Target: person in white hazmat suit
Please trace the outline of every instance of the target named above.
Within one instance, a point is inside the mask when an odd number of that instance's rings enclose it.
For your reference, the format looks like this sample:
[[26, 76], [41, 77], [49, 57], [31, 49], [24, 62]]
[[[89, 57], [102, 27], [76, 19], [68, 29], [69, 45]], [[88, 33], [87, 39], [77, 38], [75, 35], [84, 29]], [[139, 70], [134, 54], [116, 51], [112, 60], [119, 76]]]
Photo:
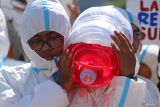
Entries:
[[0, 10], [0, 69], [5, 66], [14, 66], [22, 64], [26, 63], [25, 62], [19, 61], [12, 59], [8, 58], [8, 56], [7, 58], [10, 47], [10, 43], [8, 35], [7, 27], [5, 17], [1, 9]]
[[[139, 57], [141, 64], [141, 65], [140, 69], [139, 74], [143, 76], [143, 77], [140, 78], [144, 79], [147, 82], [148, 86], [148, 88], [151, 90], [148, 90], [148, 93], [151, 93], [152, 98], [150, 99], [148, 99], [148, 101], [153, 102], [158, 102], [160, 99], [160, 93], [158, 89], [157, 90], [159, 79], [159, 70], [160, 72], [158, 59], [159, 51], [160, 49], [158, 45], [144, 45], [143, 44], [142, 49], [139, 56], [140, 58]], [[146, 78], [143, 78], [144, 76]]]
[[[24, 50], [27, 55], [30, 59], [31, 63], [24, 64], [16, 67], [6, 67], [1, 70], [0, 75], [0, 107], [65, 107], [69, 104], [67, 96], [66, 91], [65, 92], [67, 86], [66, 82], [69, 80], [65, 79], [70, 77], [67, 72], [62, 78], [60, 74], [59, 81], [58, 80], [59, 86], [56, 82], [56, 73], [58, 69], [54, 60], [51, 60], [54, 58], [56, 61], [56, 56], [59, 56], [63, 50], [63, 46], [64, 40], [67, 36], [71, 27], [69, 19], [62, 6], [58, 0], [30, 0], [24, 12], [23, 19], [21, 38]], [[62, 54], [62, 59], [69, 58], [68, 51], [66, 54]], [[65, 69], [61, 70], [64, 71]]]
[[[135, 54], [134, 50], [130, 49], [127, 51], [128, 46], [124, 48], [120, 47], [125, 44], [126, 46], [128, 40], [124, 39], [125, 38], [123, 34], [116, 32], [114, 32], [115, 37], [111, 37], [121, 51], [126, 51], [127, 54], [122, 53], [124, 54], [121, 56], [119, 56], [120, 60], [120, 66], [121, 76], [115, 77], [112, 80], [110, 85], [109, 86], [105, 86], [94, 88], [89, 88], [77, 86], [73, 87], [69, 93], [69, 97], [70, 103], [69, 107], [140, 107], [145, 106], [143, 107], [151, 106], [158, 107], [159, 105], [157, 102], [155, 103], [146, 102], [145, 96], [146, 97], [147, 96], [145, 92], [146, 91], [148, 87], [146, 87], [146, 82], [138, 78], [136, 80], [135, 77], [137, 75], [139, 68], [135, 69], [136, 64], [132, 64], [135, 63], [139, 63], [138, 60], [132, 60], [135, 58]], [[107, 36], [110, 29], [113, 34], [113, 30], [117, 30], [115, 26], [117, 26], [121, 32], [122, 32], [127, 36], [130, 41], [132, 41], [133, 37], [132, 39], [133, 32], [130, 24], [124, 16], [120, 13], [112, 6], [107, 6], [103, 7], [96, 7], [90, 8], [83, 12], [77, 19], [73, 25], [72, 29], [67, 42], [66, 41], [66, 46], [73, 43], [81, 42], [92, 43], [96, 43], [100, 44], [104, 46], [110, 46], [111, 41], [112, 41], [111, 38], [107, 38], [102, 40], [101, 42], [102, 36]], [[113, 43], [111, 46], [112, 46], [116, 53], [118, 53], [116, 46]], [[94, 35], [92, 39], [88, 37], [91, 36]], [[95, 35], [97, 35], [97, 37], [94, 41]], [[105, 19], [107, 17], [111, 17], [107, 19]], [[119, 39], [115, 39], [116, 36]], [[82, 36], [77, 36], [79, 35], [84, 35]], [[119, 37], [120, 34], [122, 38]], [[76, 35], [77, 37], [79, 39], [76, 39]], [[130, 47], [132, 47], [130, 42]], [[127, 56], [129, 55], [129, 52], [131, 56]], [[127, 63], [131, 63], [129, 64], [127, 66]], [[100, 40], [100, 42], [97, 41]], [[151, 98], [151, 96], [148, 97]], [[113, 25], [111, 26], [108, 25]], [[86, 37], [83, 36], [85, 35]], [[120, 41], [122, 40], [123, 42]]]
[[140, 68], [141, 70], [140, 69], [140, 74], [149, 79], [152, 81], [153, 81], [154, 84], [157, 85], [159, 81], [158, 76], [158, 68], [157, 70], [158, 66], [158, 59], [159, 51], [160, 49], [158, 45], [144, 45], [143, 44], [142, 49], [139, 56], [140, 62], [142, 63], [142, 67]]
[[[129, 11], [116, 7], [115, 7], [127, 20], [131, 23], [133, 31], [133, 42], [132, 47], [133, 45], [136, 54], [139, 60], [139, 62], [141, 61], [146, 63], [151, 66], [151, 65], [153, 66], [149, 68], [151, 68], [153, 73], [152, 74], [151, 79], [150, 81], [147, 77], [146, 79], [141, 72], [145, 72], [141, 70], [143, 69], [142, 68], [141, 66], [143, 65], [140, 65], [140, 68], [138, 72], [137, 71], [138, 75], [137, 76], [146, 82], [147, 89], [146, 92], [145, 102], [149, 104], [147, 105], [154, 105], [158, 106], [159, 102], [159, 97], [160, 95], [158, 89], [155, 84], [158, 84], [157, 80], [158, 82], [158, 77], [156, 73], [158, 64], [158, 59], [159, 47], [154, 45], [145, 46], [147, 45], [142, 46], [141, 41], [141, 36], [140, 25], [137, 18], [130, 13]], [[147, 53], [146, 55], [147, 51], [148, 50], [149, 50], [148, 55]], [[143, 53], [143, 50], [147, 50], [146, 51], [144, 51]], [[153, 65], [151, 64], [156, 63]], [[151, 60], [146, 60], [149, 59]], [[141, 51], [142, 48], [142, 52]], [[155, 57], [156, 56], [158, 57]], [[156, 80], [156, 83], [155, 82]]]

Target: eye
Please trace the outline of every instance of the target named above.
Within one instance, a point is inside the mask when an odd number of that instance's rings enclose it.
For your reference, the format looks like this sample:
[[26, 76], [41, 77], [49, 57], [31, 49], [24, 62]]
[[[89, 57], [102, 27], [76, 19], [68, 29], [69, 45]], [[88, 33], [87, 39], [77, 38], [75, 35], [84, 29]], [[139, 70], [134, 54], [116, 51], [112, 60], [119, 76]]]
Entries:
[[50, 37], [48, 41], [49, 45], [53, 48], [55, 48], [61, 46], [63, 44], [63, 40], [60, 38], [54, 38]]
[[28, 42], [30, 46], [33, 50], [39, 50], [43, 45], [43, 41], [40, 39], [39, 38], [31, 40]]

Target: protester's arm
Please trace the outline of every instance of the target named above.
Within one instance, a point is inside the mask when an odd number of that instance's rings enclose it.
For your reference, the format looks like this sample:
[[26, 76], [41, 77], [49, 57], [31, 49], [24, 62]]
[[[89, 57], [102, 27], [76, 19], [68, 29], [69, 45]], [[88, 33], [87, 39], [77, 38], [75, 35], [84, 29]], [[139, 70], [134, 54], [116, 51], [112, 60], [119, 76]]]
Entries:
[[[19, 74], [14, 74], [6, 75], [6, 72], [4, 73], [1, 72], [0, 75], [0, 107], [65, 107], [69, 104], [66, 92], [58, 85], [54, 82], [50, 80], [45, 81], [40, 84], [33, 86], [35, 87], [33, 91], [32, 91], [28, 93], [23, 91], [23, 86], [18, 86], [20, 84], [17, 84], [17, 86], [14, 86], [11, 83], [14, 81], [19, 82], [19, 78], [21, 80], [19, 76]], [[30, 88], [30, 86], [29, 86], [25, 88]], [[32, 90], [32, 88], [30, 89]], [[22, 82], [23, 84], [23, 81]]]

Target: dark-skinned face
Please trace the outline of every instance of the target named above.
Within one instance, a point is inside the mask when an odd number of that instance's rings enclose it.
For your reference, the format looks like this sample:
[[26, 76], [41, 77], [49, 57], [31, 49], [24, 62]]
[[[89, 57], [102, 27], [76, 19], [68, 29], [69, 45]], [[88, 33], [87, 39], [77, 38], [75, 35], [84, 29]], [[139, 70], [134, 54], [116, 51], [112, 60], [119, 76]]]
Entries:
[[63, 51], [64, 41], [64, 37], [60, 34], [56, 32], [52, 31], [43, 31], [45, 32], [41, 32], [37, 34], [29, 40], [28, 41], [29, 46], [30, 44], [31, 49], [33, 49], [38, 55], [47, 60], [52, 60], [54, 56], [58, 56], [61, 55], [62, 51]]

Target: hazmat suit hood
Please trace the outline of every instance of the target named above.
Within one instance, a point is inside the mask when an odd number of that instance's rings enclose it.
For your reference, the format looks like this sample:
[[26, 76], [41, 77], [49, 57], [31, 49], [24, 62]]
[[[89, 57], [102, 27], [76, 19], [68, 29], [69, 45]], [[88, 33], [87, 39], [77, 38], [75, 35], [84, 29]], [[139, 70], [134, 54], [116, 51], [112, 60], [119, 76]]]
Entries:
[[68, 17], [64, 9], [58, 0], [29, 0], [28, 4], [24, 12], [22, 24], [23, 26], [22, 25], [21, 39], [24, 50], [26, 54], [29, 58], [31, 61], [32, 66], [38, 67], [38, 68], [42, 69], [46, 69], [55, 68], [54, 72], [55, 70], [56, 72], [57, 68], [55, 64], [55, 61], [48, 61], [41, 57], [33, 50], [32, 50], [27, 42], [28, 40], [38, 33], [44, 31], [53, 31], [57, 32], [63, 36], [64, 36], [64, 40], [68, 35], [70, 27], [70, 22]]
[[0, 58], [2, 58], [7, 57], [10, 46], [10, 41], [9, 40], [7, 28], [6, 23], [5, 17], [1, 9], [0, 11]]

